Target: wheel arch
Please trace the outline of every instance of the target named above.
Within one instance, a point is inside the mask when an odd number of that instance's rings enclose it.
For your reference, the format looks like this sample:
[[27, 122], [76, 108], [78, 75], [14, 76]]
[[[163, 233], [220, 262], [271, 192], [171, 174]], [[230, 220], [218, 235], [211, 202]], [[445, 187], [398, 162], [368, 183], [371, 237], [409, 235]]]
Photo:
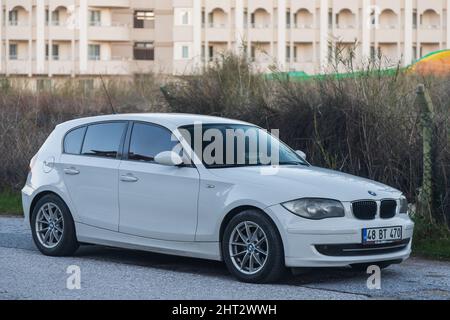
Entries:
[[[29, 222], [31, 225], [32, 214], [39, 200], [43, 198], [44, 196], [49, 195], [54, 195], [61, 199], [66, 205], [68, 208], [68, 204], [67, 203], [60, 195], [53, 191], [49, 190], [45, 190], [36, 194], [31, 202], [29, 212]], [[71, 212], [70, 211], [72, 218], [73, 220], [73, 216]]]
[[[242, 205], [237, 207], [236, 207], [231, 210], [226, 214], [222, 220], [219, 231], [219, 242], [222, 243], [223, 239], [223, 235], [226, 228], [228, 224], [233, 218], [233, 217], [242, 212], [248, 210], [254, 210], [259, 212], [265, 216], [269, 221], [275, 229], [279, 236], [282, 246], [284, 252], [285, 248], [283, 238], [279, 229], [277, 225], [271, 216], [266, 212], [262, 209], [258, 207], [250, 205]], [[220, 255], [223, 260], [222, 246], [220, 244]]]

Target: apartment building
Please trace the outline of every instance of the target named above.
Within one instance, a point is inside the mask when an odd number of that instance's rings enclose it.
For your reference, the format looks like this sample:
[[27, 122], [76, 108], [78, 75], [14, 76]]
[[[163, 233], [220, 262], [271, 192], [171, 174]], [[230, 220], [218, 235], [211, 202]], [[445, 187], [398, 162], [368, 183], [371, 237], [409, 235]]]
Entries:
[[357, 60], [381, 55], [386, 57], [385, 64], [401, 62], [404, 66], [429, 52], [450, 47], [450, 0], [92, 0], [0, 0], [0, 74], [8, 76], [49, 77], [70, 77], [104, 75], [111, 76], [127, 76], [152, 70], [170, 74], [182, 74], [191, 72], [226, 51], [243, 52], [256, 62], [258, 68], [266, 71], [272, 64], [285, 71], [296, 70], [312, 74], [326, 71], [333, 58], [334, 44], [350, 48], [356, 43]]

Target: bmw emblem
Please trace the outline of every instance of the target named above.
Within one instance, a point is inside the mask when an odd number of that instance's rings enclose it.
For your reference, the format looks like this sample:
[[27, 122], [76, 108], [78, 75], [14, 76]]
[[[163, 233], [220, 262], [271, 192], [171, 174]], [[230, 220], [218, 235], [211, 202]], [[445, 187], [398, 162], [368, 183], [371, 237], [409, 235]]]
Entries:
[[372, 191], [368, 191], [368, 193], [372, 196], [376, 197], [378, 195], [376, 193]]

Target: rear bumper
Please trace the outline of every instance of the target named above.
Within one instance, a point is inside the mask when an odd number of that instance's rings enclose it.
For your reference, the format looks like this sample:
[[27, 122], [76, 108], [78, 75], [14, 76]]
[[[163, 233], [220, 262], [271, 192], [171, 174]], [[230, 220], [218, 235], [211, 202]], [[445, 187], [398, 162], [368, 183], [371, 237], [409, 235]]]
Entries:
[[[369, 221], [358, 220], [352, 217], [319, 220], [315, 221], [301, 218], [289, 212], [280, 205], [276, 205], [267, 209], [276, 222], [282, 238], [285, 252], [285, 262], [287, 267], [340, 267], [358, 263], [368, 263], [386, 261], [405, 261], [410, 255], [414, 224], [407, 215], [399, 215], [390, 219], [377, 219]], [[402, 242], [381, 246], [366, 247], [362, 245], [362, 228], [391, 227], [392, 226], [402, 226]]]

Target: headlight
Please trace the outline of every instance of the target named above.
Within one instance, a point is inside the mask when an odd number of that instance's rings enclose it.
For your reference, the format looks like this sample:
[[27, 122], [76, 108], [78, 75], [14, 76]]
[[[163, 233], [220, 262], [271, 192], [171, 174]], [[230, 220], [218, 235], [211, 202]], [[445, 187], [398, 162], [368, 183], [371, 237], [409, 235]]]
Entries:
[[402, 214], [407, 214], [408, 212], [408, 202], [406, 198], [407, 197], [404, 197], [400, 198], [400, 208], [399, 213]]
[[315, 220], [319, 220], [328, 218], [343, 217], [345, 216], [345, 211], [343, 206], [341, 202], [336, 200], [326, 199], [306, 199], [301, 199], [282, 203], [282, 206], [291, 212], [302, 217]]

